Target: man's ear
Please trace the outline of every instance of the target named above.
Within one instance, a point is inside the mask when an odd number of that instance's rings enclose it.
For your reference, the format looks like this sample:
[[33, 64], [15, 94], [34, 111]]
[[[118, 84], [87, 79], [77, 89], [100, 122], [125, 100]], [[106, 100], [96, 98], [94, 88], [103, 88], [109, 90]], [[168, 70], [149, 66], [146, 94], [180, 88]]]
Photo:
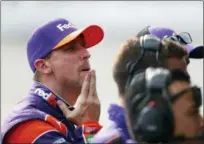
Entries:
[[51, 72], [52, 71], [51, 66], [49, 62], [50, 61], [48, 61], [44, 59], [37, 59], [34, 63], [34, 65], [36, 69], [37, 70], [42, 73], [47, 74]]

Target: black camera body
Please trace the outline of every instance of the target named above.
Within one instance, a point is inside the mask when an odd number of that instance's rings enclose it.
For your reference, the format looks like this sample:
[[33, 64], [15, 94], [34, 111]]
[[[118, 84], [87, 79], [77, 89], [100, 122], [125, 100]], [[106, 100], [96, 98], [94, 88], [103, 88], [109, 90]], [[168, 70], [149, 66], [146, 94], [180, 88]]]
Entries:
[[[157, 69], [152, 68], [148, 68], [144, 73], [138, 74], [134, 77], [129, 85], [130, 89], [127, 90], [126, 97], [126, 107], [129, 120], [128, 120], [131, 127], [130, 132], [134, 139], [138, 141], [153, 142], [167, 142], [171, 141], [173, 136], [174, 128], [174, 121], [173, 114], [170, 101], [168, 97], [168, 80], [170, 77], [170, 72], [167, 70], [159, 68]], [[139, 83], [143, 85], [146, 89], [138, 93], [136, 88]]]

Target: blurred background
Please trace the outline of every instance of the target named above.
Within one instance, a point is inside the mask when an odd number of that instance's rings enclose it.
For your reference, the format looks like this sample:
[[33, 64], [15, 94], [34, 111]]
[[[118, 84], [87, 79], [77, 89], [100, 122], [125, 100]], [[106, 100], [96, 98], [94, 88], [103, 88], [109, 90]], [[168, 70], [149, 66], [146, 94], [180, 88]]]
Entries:
[[[203, 44], [203, 2], [195, 1], [166, 1], [164, 2], [160, 1], [156, 2], [152, 1], [101, 1], [87, 1], [51, 2], [34, 2], [17, 1], [9, 2], [3, 1], [1, 4], [1, 121], [5, 118], [12, 108], [22, 97], [26, 95], [32, 84], [32, 77], [33, 75], [28, 65], [26, 51], [26, 44], [29, 37], [37, 26], [59, 17], [68, 19], [79, 28], [92, 24], [97, 24], [104, 28], [105, 34], [104, 40], [94, 48], [89, 50], [92, 55], [90, 60], [92, 68], [96, 69], [98, 94], [101, 101], [102, 111], [100, 121], [103, 124], [107, 122], [107, 116], [106, 112], [110, 103], [118, 102], [118, 95], [116, 87], [112, 77], [112, 71], [113, 61], [120, 46], [126, 39], [137, 34], [140, 30], [149, 25], [170, 27], [171, 28], [178, 32], [186, 31], [190, 33], [193, 39], [193, 44], [196, 45]], [[194, 82], [203, 88], [203, 60], [192, 60], [188, 68]], [[201, 113], [203, 114], [202, 108]]]

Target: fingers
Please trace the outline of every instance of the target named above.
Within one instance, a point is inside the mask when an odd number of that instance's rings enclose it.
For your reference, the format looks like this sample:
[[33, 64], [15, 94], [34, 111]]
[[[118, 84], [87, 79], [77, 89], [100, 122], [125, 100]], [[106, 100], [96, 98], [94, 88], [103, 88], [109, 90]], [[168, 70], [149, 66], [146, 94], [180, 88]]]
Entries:
[[92, 70], [91, 75], [91, 77], [89, 89], [89, 96], [94, 97], [96, 94], [96, 79], [95, 70]]
[[91, 77], [91, 72], [89, 72], [86, 76], [82, 85], [81, 93], [77, 99], [75, 105], [77, 108], [81, 109], [82, 105], [84, 105], [82, 106], [86, 105], [86, 102], [88, 98], [89, 94], [90, 81]]
[[90, 85], [91, 73], [88, 73], [86, 76], [84, 81], [82, 85], [81, 95], [79, 95], [85, 98], [89, 97], [88, 96], [89, 90]]

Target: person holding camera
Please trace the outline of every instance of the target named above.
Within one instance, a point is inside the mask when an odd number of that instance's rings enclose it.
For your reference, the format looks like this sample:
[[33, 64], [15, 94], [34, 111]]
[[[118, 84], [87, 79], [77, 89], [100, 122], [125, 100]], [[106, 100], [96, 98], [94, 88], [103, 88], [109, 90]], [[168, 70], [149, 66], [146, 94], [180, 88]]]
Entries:
[[126, 112], [128, 129], [130, 134], [132, 138], [138, 142], [157, 143], [165, 143], [169, 142], [176, 143], [193, 142], [197, 141], [204, 142], [204, 130], [201, 129], [202, 123], [202, 118], [199, 112], [199, 108], [202, 103], [202, 99], [201, 92], [200, 88], [191, 84], [190, 76], [185, 72], [181, 70], [174, 70], [170, 71], [166, 69], [158, 68], [149, 68], [144, 71], [139, 73], [136, 72], [132, 75], [130, 75], [131, 79], [127, 84], [128, 88], [125, 95], [126, 98], [125, 103]]
[[121, 138], [121, 142], [128, 143], [131, 138], [129, 134], [125, 118], [126, 113], [124, 108], [125, 98], [125, 93], [127, 86], [128, 81], [130, 80], [129, 77], [131, 75], [130, 70], [134, 70], [140, 72], [144, 70], [149, 67], [156, 67], [154, 68], [163, 67], [169, 69], [180, 69], [186, 71], [188, 61], [187, 60], [188, 54], [185, 47], [169, 39], [161, 40], [155, 36], [151, 35], [146, 35], [139, 37], [134, 37], [127, 40], [122, 46], [116, 58], [114, 65], [113, 72], [113, 76], [118, 88], [119, 97], [120, 101], [120, 104], [111, 104], [108, 110], [109, 119], [109, 123], [103, 126], [103, 128], [96, 134], [92, 140], [93, 143], [112, 143], [119, 138]]

